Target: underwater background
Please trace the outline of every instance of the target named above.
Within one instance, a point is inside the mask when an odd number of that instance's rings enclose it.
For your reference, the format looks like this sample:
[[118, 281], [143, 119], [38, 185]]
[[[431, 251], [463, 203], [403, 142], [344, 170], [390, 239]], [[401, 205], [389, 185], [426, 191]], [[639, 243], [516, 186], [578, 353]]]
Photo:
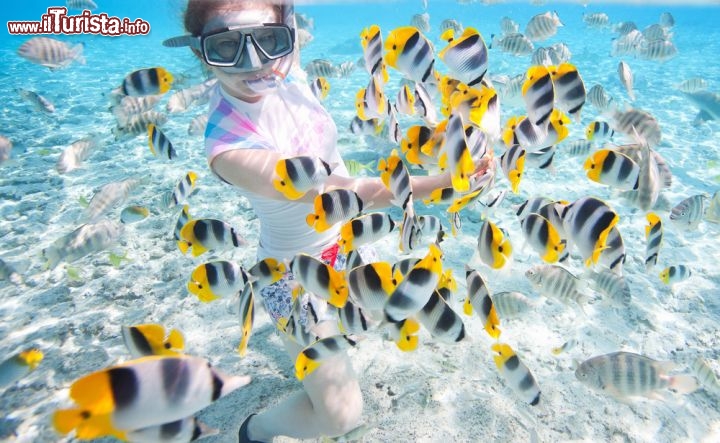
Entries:
[[[678, 364], [674, 373], [690, 373], [693, 360], [703, 358], [716, 375], [720, 372], [720, 225], [703, 220], [696, 230], [679, 230], [667, 219], [671, 208], [693, 194], [711, 197], [720, 189], [720, 120], [694, 124], [698, 110], [677, 88], [686, 79], [703, 78], [710, 92], [720, 93], [720, 5], [643, 5], [506, 2], [487, 4], [416, 0], [395, 2], [298, 4], [295, 11], [313, 19], [312, 40], [301, 50], [302, 66], [321, 58], [338, 65], [363, 58], [360, 31], [376, 23], [385, 35], [396, 27], [409, 25], [414, 14], [429, 13], [428, 39], [440, 50], [440, 21], [450, 18], [480, 31], [488, 45], [506, 16], [519, 23], [521, 32], [533, 15], [555, 10], [563, 24], [555, 35], [535, 46], [565, 42], [588, 90], [599, 83], [618, 104], [631, 104], [618, 76], [618, 61], [627, 61], [634, 75], [635, 108], [649, 111], [659, 122], [663, 139], [656, 148], [672, 169], [673, 185], [661, 192], [670, 206], [656, 211], [666, 223], [659, 262], [651, 272], [645, 269], [645, 212], [635, 209], [610, 188], [588, 180], [583, 169], [584, 156], [571, 156], [558, 144], [552, 171], [526, 167], [518, 195], [508, 192], [492, 219], [505, 229], [515, 248], [511, 265], [499, 271], [482, 266], [475, 252], [482, 208], [475, 204], [463, 212], [461, 233], [442, 242], [445, 266], [464, 282], [464, 263], [480, 269], [493, 292], [519, 291], [532, 300], [533, 309], [502, 321], [502, 341], [511, 343], [536, 378], [542, 392], [542, 403], [533, 407], [519, 399], [496, 370], [490, 349], [492, 342], [477, 319], [463, 316], [470, 340], [456, 344], [439, 343], [422, 334], [418, 351], [406, 354], [373, 333], [350, 352], [366, 401], [364, 441], [720, 441], [720, 391], [705, 387], [685, 396], [664, 390], [662, 398], [619, 401], [580, 384], [574, 374], [575, 363], [593, 356], [623, 350]], [[208, 259], [181, 255], [172, 236], [179, 210], [163, 208], [163, 198], [189, 170], [198, 173], [197, 190], [189, 199], [191, 216], [220, 218], [234, 226], [250, 245], [216, 255], [248, 267], [254, 264], [259, 225], [247, 201], [209, 172], [201, 132], [188, 133], [192, 121], [208, 111], [205, 104], [169, 114], [162, 128], [179, 155], [172, 161], [155, 158], [148, 148], [147, 133], [116, 139], [112, 132], [117, 123], [110, 110], [110, 93], [131, 71], [160, 65], [176, 76], [175, 90], [205, 81], [199, 62], [189, 50], [163, 48], [161, 40], [182, 34], [182, 2], [98, 1], [98, 13], [146, 20], [152, 27], [148, 36], [51, 36], [69, 44], [84, 43], [85, 63], [53, 71], [19, 57], [18, 48], [31, 37], [0, 33], [0, 134], [12, 141], [11, 158], [0, 165], [0, 258], [22, 278], [0, 280], [0, 361], [33, 346], [45, 354], [38, 368], [14, 384], [0, 388], [0, 440], [23, 442], [74, 441], [53, 431], [50, 417], [55, 409], [68, 406], [68, 386], [80, 376], [129, 359], [119, 331], [121, 326], [155, 322], [184, 332], [187, 354], [202, 356], [225, 373], [251, 375], [254, 382], [198, 413], [199, 420], [221, 431], [206, 442], [236, 442], [237, 427], [248, 414], [266, 409], [300, 387], [272, 323], [263, 310], [257, 314], [248, 354], [241, 359], [236, 351], [241, 325], [225, 300], [203, 304], [185, 288], [192, 269]], [[597, 301], [580, 311], [540, 296], [522, 274], [541, 260], [524, 243], [513, 207], [536, 195], [570, 201], [591, 195], [609, 203], [617, 213], [627, 255], [623, 273], [633, 298], [630, 306], [612, 307]], [[125, 225], [112, 246], [47, 270], [42, 251], [83, 224], [84, 203], [104, 184], [128, 179], [141, 180], [106, 216], [119, 223], [122, 208], [138, 204], [151, 210], [147, 219]], [[350, 132], [357, 90], [366, 86], [370, 75], [361, 67], [328, 80], [331, 88], [323, 104], [336, 122], [343, 158], [370, 165], [359, 173], [378, 176], [376, 162], [398, 147], [384, 136], [361, 136]], [[657, 22], [665, 11], [676, 20], [670, 32], [678, 54], [666, 61], [611, 55], [614, 23], [633, 20], [640, 30]], [[62, 175], [55, 169], [60, 155], [71, 143], [92, 134], [101, 141], [79, 168]], [[514, 76], [531, 67], [531, 56], [516, 56], [490, 48], [488, 76]], [[0, 21], [38, 20], [52, 2], [30, 1], [3, 5]], [[693, 271], [690, 278], [671, 287], [662, 283], [657, 274], [667, 266], [683, 264]], [[572, 122], [567, 142], [584, 138], [587, 125], [602, 114], [586, 102], [580, 122]], [[55, 104], [54, 113], [43, 113], [21, 98], [17, 88], [36, 91]], [[395, 261], [401, 257], [394, 240], [375, 245], [383, 260]], [[605, 12], [611, 20], [607, 28], [589, 28], [582, 14]], [[392, 69], [385, 93], [394, 101], [403, 75]], [[416, 205], [418, 213], [439, 215], [446, 225], [445, 206]], [[504, 106], [501, 100], [501, 122], [524, 112], [523, 107]], [[493, 193], [511, 188], [499, 169]], [[550, 351], [573, 338], [577, 346], [556, 356]], [[571, 259], [568, 269], [580, 276], [585, 270], [581, 260]], [[421, 120], [403, 116], [399, 123], [403, 131]], [[163, 113], [171, 90], [155, 107]]]

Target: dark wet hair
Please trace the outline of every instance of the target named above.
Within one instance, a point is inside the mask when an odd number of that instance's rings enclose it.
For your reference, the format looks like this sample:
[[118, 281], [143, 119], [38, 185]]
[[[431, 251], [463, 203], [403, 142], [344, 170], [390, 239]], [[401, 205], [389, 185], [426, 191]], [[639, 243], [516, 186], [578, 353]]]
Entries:
[[[200, 36], [204, 27], [211, 18], [221, 13], [240, 10], [247, 9], [246, 5], [257, 4], [269, 4], [269, 2], [260, 0], [188, 0], [187, 6], [184, 16], [184, 26], [187, 32], [195, 36]], [[270, 3], [276, 11], [278, 22], [281, 22], [283, 14], [282, 7], [279, 3]]]

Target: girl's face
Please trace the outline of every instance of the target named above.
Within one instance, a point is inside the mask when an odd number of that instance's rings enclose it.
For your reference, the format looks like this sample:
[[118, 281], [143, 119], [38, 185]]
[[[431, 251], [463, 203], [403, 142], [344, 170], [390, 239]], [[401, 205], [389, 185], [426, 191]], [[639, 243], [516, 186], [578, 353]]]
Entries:
[[[238, 11], [228, 11], [214, 17], [203, 27], [203, 34], [231, 26], [260, 25], [264, 23], [277, 23], [281, 21], [276, 9], [270, 4], [251, 2], [249, 8]], [[213, 66], [207, 66], [216, 76], [225, 92], [241, 100], [248, 102], [256, 102], [262, 97], [246, 85], [250, 82], [266, 77], [271, 74], [278, 61], [275, 61], [254, 72], [233, 72], [232, 68], [225, 68]]]

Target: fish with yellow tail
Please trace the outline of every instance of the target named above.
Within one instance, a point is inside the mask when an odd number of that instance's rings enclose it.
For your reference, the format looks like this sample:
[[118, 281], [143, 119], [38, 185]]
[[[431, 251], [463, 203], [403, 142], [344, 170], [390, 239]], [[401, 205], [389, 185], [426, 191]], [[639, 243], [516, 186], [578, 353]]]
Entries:
[[676, 367], [675, 363], [658, 361], [638, 354], [627, 352], [615, 352], [593, 357], [579, 364], [575, 371], [576, 379], [585, 385], [597, 391], [611, 396], [622, 401], [635, 397], [644, 397], [658, 399], [663, 399], [661, 391], [669, 389], [682, 394], [694, 392], [697, 388], [697, 383], [694, 377], [685, 374], [677, 375], [667, 375]]
[[181, 243], [185, 243], [180, 234], [181, 231], [185, 224], [192, 219], [189, 212], [189, 205], [184, 205], [183, 208], [178, 215], [178, 218], [175, 225], [173, 233], [173, 237], [178, 246], [179, 250], [181, 247]]
[[459, 192], [466, 192], [470, 190], [470, 176], [473, 172], [475, 168], [465, 135], [465, 132], [462, 115], [458, 114], [452, 114], [448, 120], [446, 131], [446, 135], [443, 147], [444, 154], [440, 157], [439, 164], [441, 168], [447, 167], [451, 175], [451, 182], [454, 189]]
[[660, 217], [654, 213], [650, 213], [646, 216], [648, 223], [645, 227], [646, 247], [646, 256], [645, 261], [646, 269], [649, 270], [657, 264], [658, 256], [663, 237], [663, 226]]
[[[422, 148], [427, 144], [434, 145], [439, 145], [433, 129], [423, 126], [411, 126], [406, 133], [406, 137], [401, 140], [401, 151], [405, 156], [408, 162], [421, 168], [427, 169], [437, 164], [437, 160], [435, 156], [425, 153]], [[426, 149], [425, 151], [433, 152], [433, 149]]]
[[199, 421], [194, 417], [186, 417], [186, 418], [160, 425], [129, 431], [126, 434], [127, 440], [134, 443], [171, 443], [188, 442], [219, 434], [219, 430], [211, 428]]
[[146, 96], [150, 95], [163, 94], [170, 90], [174, 79], [171, 73], [161, 67], [155, 67], [153, 68], [141, 69], [128, 74], [124, 79], [120, 89], [123, 94], [129, 96]]
[[287, 266], [292, 273], [295, 280], [306, 290], [316, 295], [336, 307], [340, 308], [344, 306], [348, 299], [349, 291], [348, 284], [345, 277], [345, 271], [338, 271], [326, 263], [307, 254], [301, 253], [294, 256]]
[[227, 261], [222, 260], [204, 263], [196, 267], [193, 271], [187, 285], [189, 292], [197, 296], [200, 301], [207, 303], [222, 298], [230, 297], [238, 293], [252, 278], [240, 265]]
[[375, 77], [371, 77], [367, 87], [360, 89], [356, 95], [355, 102], [357, 116], [362, 120], [369, 120], [375, 118], [383, 119], [387, 116], [388, 112], [389, 101], [386, 97], [382, 88], [382, 84], [377, 81]]
[[241, 329], [241, 340], [238, 346], [237, 350], [240, 356], [243, 357], [247, 354], [248, 344], [254, 322], [254, 292], [252, 284], [248, 283], [243, 288], [239, 297], [239, 317]]
[[448, 45], [438, 53], [438, 56], [453, 73], [455, 74], [456, 78], [469, 86], [473, 86], [480, 83], [487, 72], [488, 64], [488, 52], [484, 41], [480, 33], [474, 28], [469, 27], [464, 29], [461, 35], [456, 36], [456, 31], [451, 28], [444, 31], [440, 38], [448, 42]]
[[315, 211], [306, 217], [306, 222], [309, 226], [314, 228], [316, 232], [323, 232], [327, 230], [332, 226], [338, 223], [346, 222], [360, 214], [363, 208], [363, 202], [359, 195], [352, 190], [342, 189], [337, 189], [320, 194], [315, 197], [313, 206]]
[[428, 301], [416, 315], [417, 320], [428, 330], [433, 338], [441, 342], [453, 344], [467, 339], [466, 330], [462, 319], [450, 306], [437, 289], [431, 295]]
[[172, 208], [186, 201], [196, 188], [197, 174], [191, 171], [186, 174], [186, 176], [177, 183], [174, 189], [163, 197], [163, 203], [168, 208]]
[[427, 87], [422, 83], [416, 82], [414, 90], [414, 108], [417, 115], [422, 118], [425, 124], [432, 126], [436, 126], [438, 123], [437, 111]]
[[596, 143], [601, 143], [610, 140], [614, 136], [615, 132], [611, 127], [609, 123], [602, 121], [593, 121], [586, 127], [585, 134], [587, 140], [592, 141]]
[[133, 358], [156, 355], [172, 356], [182, 354], [184, 347], [184, 338], [181, 332], [176, 329], [165, 330], [166, 328], [158, 324], [142, 324], [133, 326], [121, 326], [121, 333], [125, 345]]
[[128, 431], [165, 424], [191, 416], [216, 400], [249, 383], [250, 376], [228, 376], [214, 369], [204, 358], [185, 356], [152, 356], [133, 360], [92, 373], [77, 380], [70, 387], [70, 398], [76, 403], [73, 408], [56, 410], [52, 419], [55, 430], [64, 435], [74, 431], [76, 439], [85, 440], [111, 436], [126, 441]]
[[689, 267], [682, 265], [674, 265], [666, 268], [659, 274], [660, 280], [665, 284], [671, 286], [682, 281], [686, 280], [691, 277], [692, 273]]
[[181, 238], [178, 244], [182, 253], [185, 254], [190, 250], [194, 258], [208, 251], [218, 251], [227, 250], [247, 245], [247, 241], [238, 234], [233, 227], [226, 222], [215, 219], [196, 219], [187, 222], [180, 232]]
[[586, 160], [583, 167], [589, 179], [596, 182], [620, 189], [629, 190], [636, 190], [640, 184], [638, 182], [639, 178], [640, 166], [629, 157], [621, 153], [608, 149], [602, 149], [595, 152], [590, 156]]
[[546, 218], [539, 214], [531, 213], [521, 221], [521, 228], [526, 240], [535, 252], [537, 252], [542, 260], [548, 263], [554, 263], [558, 261], [565, 248], [565, 240], [561, 239], [560, 235], [552, 223]]
[[580, 116], [582, 108], [586, 100], [586, 90], [583, 80], [575, 66], [569, 63], [563, 63], [559, 65], [548, 67], [552, 80], [555, 93], [555, 100], [558, 108], [568, 113], [576, 122], [580, 122]]
[[493, 339], [498, 339], [501, 333], [500, 327], [500, 321], [488, 288], [484, 280], [478, 271], [471, 268], [465, 265], [466, 280], [467, 286], [467, 296], [463, 304], [464, 313], [469, 316], [472, 315], [473, 309], [477, 312], [480, 317], [484, 329]]
[[37, 368], [43, 358], [43, 353], [37, 349], [30, 349], [22, 351], [0, 363], [0, 389], [4, 388], [11, 385]]
[[509, 345], [501, 343], [495, 343], [491, 348], [494, 353], [493, 357], [498, 370], [507, 383], [518, 395], [522, 400], [531, 405], [535, 406], [539, 404], [541, 392], [537, 382], [527, 366], [526, 366]]
[[293, 302], [290, 313], [287, 317], [281, 317], [276, 320], [276, 327], [281, 332], [289, 339], [297, 344], [301, 347], [305, 347], [318, 340], [319, 338], [310, 330], [306, 329], [305, 325], [301, 323], [301, 316], [303, 304], [298, 296]]
[[415, 93], [411, 90], [409, 85], [405, 84], [401, 88], [398, 93], [395, 105], [395, 110], [399, 113], [411, 116], [415, 114]]
[[381, 239], [392, 232], [395, 228], [395, 223], [387, 213], [376, 212], [360, 216], [353, 219], [343, 225], [340, 230], [340, 240], [338, 242], [342, 249], [343, 253], [347, 253], [363, 245], [375, 242]]
[[608, 236], [611, 230], [619, 222], [619, 217], [605, 202], [593, 197], [583, 197], [566, 206], [560, 215], [563, 221], [564, 229], [568, 236], [568, 242], [577, 247], [587, 266], [597, 264], [603, 250], [607, 248]]
[[276, 164], [275, 171], [277, 178], [273, 180], [273, 185], [275, 189], [289, 200], [296, 200], [302, 197], [312, 189], [320, 188], [330, 175], [333, 168], [326, 162], [318, 157], [301, 156], [279, 160]]
[[378, 169], [381, 173], [380, 176], [382, 181], [385, 186], [393, 195], [392, 204], [401, 208], [405, 208], [412, 195], [412, 191], [410, 175], [404, 163], [398, 154], [397, 150], [393, 149], [390, 156], [386, 159], [380, 159], [378, 165]]
[[295, 366], [295, 374], [298, 380], [302, 381], [322, 364], [322, 361], [337, 355], [357, 345], [357, 341], [346, 335], [337, 335], [323, 338], [313, 343], [300, 351], [296, 359]]
[[318, 100], [323, 101], [327, 98], [330, 90], [330, 84], [328, 80], [324, 77], [319, 77], [311, 81], [310, 88], [313, 94]]
[[512, 247], [508, 238], [507, 240], [502, 230], [489, 220], [485, 220], [482, 225], [478, 237], [477, 248], [481, 261], [488, 266], [494, 269], [502, 269], [508, 262], [512, 253]]
[[435, 83], [434, 70], [434, 65], [435, 59], [431, 43], [426, 38], [417, 28], [410, 26], [397, 28], [389, 33], [388, 38], [385, 40], [384, 47], [386, 51], [385, 60], [389, 66], [394, 68], [409, 78], [417, 82], [426, 83]]
[[412, 268], [402, 281], [397, 286], [385, 303], [384, 310], [386, 318], [392, 322], [398, 322], [412, 316], [425, 306], [436, 287], [442, 274], [442, 250], [435, 244], [430, 244], [428, 254]]
[[526, 107], [528, 117], [533, 124], [537, 126], [544, 125], [548, 120], [553, 109], [555, 94], [550, 72], [546, 66], [533, 66], [526, 72], [526, 79], [522, 87], [522, 94]]
[[388, 298], [395, 290], [397, 286], [403, 279], [403, 275], [399, 269], [394, 269], [388, 262], [374, 262], [351, 269], [347, 275], [347, 279], [351, 298], [361, 307], [370, 312], [375, 312], [383, 309]]
[[506, 152], [502, 154], [500, 159], [501, 169], [510, 182], [513, 193], [517, 194], [519, 191], [519, 186], [524, 169], [526, 152], [520, 145], [512, 145]]
[[150, 123], [148, 126], [148, 133], [149, 147], [152, 154], [156, 157], [166, 158], [172, 160], [178, 156], [172, 144], [165, 134], [154, 124]]
[[416, 319], [411, 317], [396, 323], [391, 323], [387, 326], [389, 330], [389, 335], [399, 349], [404, 352], [408, 352], [416, 350], [419, 344], [419, 338], [418, 334], [420, 330], [420, 325]]
[[361, 43], [363, 50], [364, 65], [368, 73], [383, 84], [387, 83], [389, 78], [384, 60], [382, 51], [383, 47], [382, 36], [381, 31], [378, 25], [372, 25], [368, 28], [364, 28], [360, 35], [361, 39]]

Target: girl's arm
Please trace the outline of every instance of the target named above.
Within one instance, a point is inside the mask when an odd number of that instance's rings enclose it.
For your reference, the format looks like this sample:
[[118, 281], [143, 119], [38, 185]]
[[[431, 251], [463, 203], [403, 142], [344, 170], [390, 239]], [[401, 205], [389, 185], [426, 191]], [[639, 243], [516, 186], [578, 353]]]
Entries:
[[[286, 157], [278, 153], [263, 149], [236, 149], [219, 154], [213, 161], [210, 167], [217, 174], [226, 181], [247, 191], [264, 197], [284, 201], [288, 201], [282, 194], [275, 190], [272, 181], [277, 178], [274, 171], [277, 162]], [[358, 194], [364, 202], [372, 203], [372, 208], [379, 209], [391, 206], [392, 193], [386, 188], [379, 177], [344, 177], [336, 175], [331, 175], [324, 184], [324, 191], [341, 188], [352, 190]], [[414, 199], [427, 199], [433, 190], [451, 186], [450, 174], [446, 172], [438, 175], [422, 176], [411, 176], [411, 184], [413, 191]], [[312, 203], [317, 194], [317, 190], [312, 190], [296, 201]], [[488, 165], [488, 161], [481, 161], [475, 173], [484, 172]]]

